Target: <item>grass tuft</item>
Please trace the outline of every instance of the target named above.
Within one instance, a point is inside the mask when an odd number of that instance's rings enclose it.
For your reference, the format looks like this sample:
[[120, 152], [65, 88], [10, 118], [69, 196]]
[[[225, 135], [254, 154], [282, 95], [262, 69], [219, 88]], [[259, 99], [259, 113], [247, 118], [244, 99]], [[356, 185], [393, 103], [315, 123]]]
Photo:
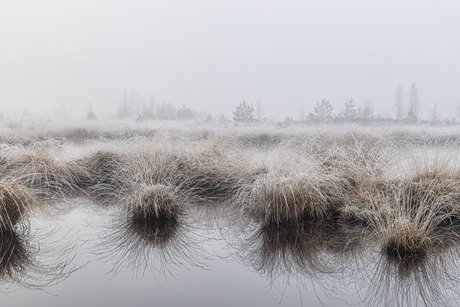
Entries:
[[416, 223], [406, 219], [398, 219], [386, 232], [383, 247], [385, 253], [388, 257], [406, 262], [413, 262], [418, 261], [426, 257], [428, 251], [433, 243], [429, 232]]
[[23, 185], [18, 183], [15, 180], [7, 179], [0, 182], [0, 227], [1, 231], [12, 231], [14, 227], [24, 216], [31, 205], [32, 201], [31, 193], [28, 188]]
[[127, 210], [133, 221], [141, 221], [139, 222], [147, 221], [170, 220], [177, 220], [182, 211], [182, 207], [173, 187], [160, 184], [154, 185], [142, 185], [127, 201]]

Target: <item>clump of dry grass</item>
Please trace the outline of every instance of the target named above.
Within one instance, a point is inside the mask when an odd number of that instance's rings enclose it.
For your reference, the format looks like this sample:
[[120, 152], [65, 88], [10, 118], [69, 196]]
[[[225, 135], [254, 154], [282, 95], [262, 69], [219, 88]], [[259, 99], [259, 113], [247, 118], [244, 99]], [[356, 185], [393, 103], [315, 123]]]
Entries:
[[427, 165], [422, 168], [418, 168], [415, 173], [403, 178], [388, 191], [384, 200], [389, 209], [386, 215], [382, 215], [377, 226], [383, 236], [383, 250], [389, 256], [404, 260], [414, 261], [424, 257], [435, 248], [447, 247], [459, 242], [458, 230], [460, 217], [460, 183], [457, 172], [443, 164], [435, 164], [434, 167]]
[[18, 183], [11, 179], [5, 179], [0, 182], [0, 231], [12, 231], [14, 227], [24, 216], [31, 205], [32, 201], [31, 193], [28, 188], [23, 185]]
[[179, 161], [177, 171], [178, 171], [180, 184], [183, 188], [205, 200], [211, 200], [222, 197], [228, 197], [237, 191], [239, 184], [246, 179], [250, 173], [251, 167], [245, 163], [242, 153], [223, 146], [219, 146], [215, 145], [205, 147], [198, 150], [189, 150], [186, 155], [183, 155]]
[[344, 195], [345, 203], [339, 210], [339, 221], [346, 224], [364, 226], [375, 230], [378, 226], [389, 218], [391, 218], [395, 208], [391, 204], [392, 201], [390, 196], [394, 190], [399, 187], [393, 182], [378, 178], [370, 178], [366, 181], [363, 181], [358, 185], [346, 192], [349, 192]]
[[270, 174], [258, 178], [252, 189], [248, 194], [244, 205], [251, 212], [256, 215], [261, 217], [266, 223], [276, 223], [288, 221], [296, 222], [303, 219], [320, 220], [329, 219], [334, 215], [337, 208], [341, 206], [340, 189], [343, 183], [338, 178], [313, 178], [305, 174], [298, 176], [283, 176], [279, 174]]
[[75, 195], [78, 191], [78, 183], [81, 177], [84, 176], [84, 170], [74, 161], [66, 161], [53, 157], [51, 148], [42, 149], [38, 148], [27, 152], [20, 152], [15, 155], [10, 155], [7, 165], [4, 166], [4, 174], [15, 178], [24, 185], [33, 190], [36, 196], [42, 198], [48, 198], [59, 197], [69, 195]]
[[254, 175], [243, 183], [232, 200], [235, 205], [266, 223], [298, 222], [302, 220], [332, 220], [343, 201], [343, 191], [347, 189], [348, 182], [332, 174], [324, 174], [315, 162], [305, 157], [284, 151], [279, 151], [265, 160], [259, 168], [254, 168]]
[[[285, 148], [279, 148], [264, 161], [266, 172], [249, 180], [243, 181], [234, 200], [241, 204], [243, 208], [264, 219], [266, 223], [276, 223], [289, 221], [294, 222], [304, 219], [313, 220], [330, 220], [340, 214], [342, 221], [356, 221], [365, 223], [375, 215], [374, 208], [368, 209], [368, 203], [375, 203], [375, 207], [380, 206], [375, 199], [380, 197], [382, 182], [386, 177], [392, 165], [392, 146], [379, 139], [366, 134], [349, 133], [333, 137], [329, 136], [324, 138], [319, 135], [309, 136], [303, 143], [295, 145], [291, 149]], [[292, 140], [298, 143], [299, 138]]]
[[216, 144], [211, 141], [204, 144], [198, 143], [193, 145], [178, 143], [169, 143], [161, 140], [153, 144], [148, 143], [135, 146], [126, 153], [128, 162], [126, 166], [127, 175], [133, 182], [151, 184], [159, 184], [172, 185], [178, 188], [184, 193], [188, 193], [197, 202], [207, 202], [231, 196], [237, 189], [240, 182], [247, 176], [249, 168], [238, 150], [228, 148], [225, 144]]
[[178, 172], [178, 165], [182, 155], [184, 155], [184, 149], [175, 147], [165, 142], [151, 143], [143, 143], [131, 146], [131, 150], [125, 152], [126, 158], [125, 168], [126, 174], [130, 181], [140, 184], [144, 183], [149, 184], [164, 184], [179, 185]]
[[161, 184], [149, 185], [142, 184], [133, 195], [128, 197], [126, 207], [127, 211], [133, 221], [165, 220], [177, 220], [179, 215], [183, 212], [182, 204], [173, 187]]
[[125, 164], [127, 163], [122, 154], [110, 151], [99, 150], [83, 158], [76, 161], [76, 162], [81, 168], [85, 170], [84, 176], [81, 176], [78, 183], [79, 187], [88, 193], [93, 198], [100, 202], [110, 202], [120, 198], [120, 190], [124, 188], [127, 184], [128, 179], [125, 173]]
[[383, 244], [383, 250], [388, 257], [410, 262], [422, 260], [427, 255], [427, 251], [434, 245], [433, 238], [434, 234], [430, 230], [415, 222], [408, 219], [400, 218], [393, 222], [393, 224], [386, 229]]

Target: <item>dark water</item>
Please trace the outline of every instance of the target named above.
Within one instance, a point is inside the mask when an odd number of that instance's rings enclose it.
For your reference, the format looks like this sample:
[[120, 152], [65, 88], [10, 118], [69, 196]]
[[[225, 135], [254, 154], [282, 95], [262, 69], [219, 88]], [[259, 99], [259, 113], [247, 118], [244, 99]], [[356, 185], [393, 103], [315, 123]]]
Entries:
[[456, 306], [459, 302], [459, 253], [457, 248], [441, 251], [418, 263], [407, 264], [388, 259], [381, 253], [379, 244], [359, 231], [347, 227], [306, 224], [295, 227], [262, 227], [260, 223], [211, 208], [192, 208], [176, 223], [135, 226], [128, 223], [122, 213], [114, 208], [104, 208], [83, 200], [76, 200], [53, 209], [38, 210], [14, 234], [3, 234], [1, 270], [0, 306], [247, 306], [312, 306], [425, 305]]

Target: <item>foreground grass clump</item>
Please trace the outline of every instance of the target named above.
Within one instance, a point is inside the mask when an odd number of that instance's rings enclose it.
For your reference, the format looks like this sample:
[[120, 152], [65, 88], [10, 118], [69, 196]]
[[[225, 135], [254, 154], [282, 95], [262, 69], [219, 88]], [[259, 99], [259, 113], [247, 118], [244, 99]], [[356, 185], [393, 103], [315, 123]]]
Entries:
[[386, 231], [384, 240], [383, 249], [386, 255], [391, 258], [406, 261], [414, 262], [424, 258], [431, 247], [434, 246], [433, 235], [429, 230], [414, 222], [407, 219], [399, 219]]
[[223, 197], [229, 197], [236, 192], [240, 183], [246, 179], [250, 172], [250, 166], [245, 164], [242, 153], [223, 146], [214, 146], [206, 146], [198, 150], [189, 150], [186, 155], [183, 155], [179, 161], [177, 170], [179, 175], [178, 178], [183, 188], [196, 195], [204, 200], [211, 200]]
[[243, 162], [240, 153], [223, 145], [218, 145], [211, 141], [205, 144], [197, 143], [193, 145], [170, 142], [160, 140], [154, 143], [142, 143], [132, 147], [130, 151], [126, 152], [127, 158], [127, 175], [132, 181], [141, 183], [173, 185], [184, 193], [188, 193], [197, 201], [207, 202], [229, 197], [238, 189], [238, 185], [246, 176], [248, 167]]
[[31, 204], [32, 200], [31, 194], [27, 187], [12, 180], [8, 179], [6, 180], [0, 181], [0, 227], [1, 231], [12, 231], [14, 227], [26, 213], [29, 208]]
[[3, 170], [7, 175], [15, 178], [20, 182], [34, 191], [37, 197], [46, 198], [57, 196], [73, 195], [77, 190], [77, 184], [82, 174], [82, 169], [74, 161], [63, 161], [53, 157], [50, 149], [36, 150], [19, 154], [9, 159], [8, 163]]
[[99, 202], [109, 202], [118, 198], [120, 189], [126, 186], [127, 179], [124, 172], [125, 170], [124, 166], [126, 162], [121, 154], [111, 151], [99, 150], [83, 158], [76, 161], [76, 162], [84, 171], [84, 176], [80, 177], [78, 186]]
[[458, 243], [458, 235], [460, 211], [460, 182], [454, 169], [448, 169], [445, 165], [441, 166], [433, 167], [427, 166], [393, 184], [384, 199], [386, 205], [389, 209], [386, 213], [380, 216], [381, 224], [379, 225], [384, 237], [384, 251], [390, 257], [406, 261], [417, 261], [423, 259], [429, 253], [435, 249], [444, 248]]
[[329, 219], [335, 212], [341, 201], [339, 197], [340, 193], [337, 188], [340, 182], [334, 182], [332, 178], [315, 181], [306, 176], [280, 178], [276, 176], [269, 176], [260, 179], [250, 196], [252, 208], [249, 209], [254, 213], [261, 216], [266, 223], [274, 223], [291, 221], [294, 222], [301, 220], [318, 220]]
[[182, 207], [178, 196], [177, 196], [173, 187], [161, 184], [149, 185], [143, 185], [140, 186], [134, 194], [127, 201], [126, 208], [133, 221], [171, 220], [177, 220], [182, 211]]
[[253, 181], [247, 184], [243, 184], [233, 199], [235, 204], [267, 224], [273, 223], [298, 222], [305, 220], [319, 221], [331, 219], [342, 205], [344, 192], [347, 188], [347, 182], [341, 178], [327, 174], [322, 174], [314, 165], [303, 160], [299, 161], [288, 159], [273, 159], [261, 174], [255, 175]]

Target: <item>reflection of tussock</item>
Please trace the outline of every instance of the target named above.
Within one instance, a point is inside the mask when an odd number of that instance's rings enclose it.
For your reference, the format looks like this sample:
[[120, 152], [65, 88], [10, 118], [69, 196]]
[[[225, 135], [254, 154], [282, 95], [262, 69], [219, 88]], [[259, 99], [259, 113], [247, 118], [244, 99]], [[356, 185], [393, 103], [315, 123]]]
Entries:
[[28, 240], [23, 237], [25, 236], [12, 231], [2, 231], [0, 243], [0, 280], [10, 279], [15, 280], [18, 276], [22, 276], [27, 273], [27, 268], [32, 262], [31, 248], [27, 244]]
[[113, 263], [113, 269], [110, 271], [115, 275], [123, 271], [127, 270], [133, 273], [133, 275], [151, 273], [155, 276], [162, 275], [168, 275], [172, 268], [195, 266], [200, 266], [200, 252], [196, 241], [180, 219], [159, 219], [143, 220], [116, 217], [107, 230], [110, 234], [106, 234], [101, 238], [102, 244], [97, 252], [103, 260]]
[[242, 249], [248, 252], [244, 256], [257, 271], [273, 279], [283, 276], [295, 275], [308, 276], [312, 277], [322, 272], [328, 272], [341, 271], [336, 265], [337, 258], [330, 256], [335, 255], [341, 259], [358, 248], [361, 243], [361, 238], [360, 234], [352, 229], [330, 224], [314, 223], [303, 222], [296, 224], [270, 224], [262, 225], [252, 236], [248, 238]]
[[20, 288], [43, 289], [56, 284], [67, 278], [71, 274], [79, 268], [71, 264], [74, 257], [74, 250], [75, 246], [71, 244], [62, 245], [61, 242], [54, 241], [55, 230], [43, 232], [40, 230], [32, 235], [28, 229], [24, 228], [13, 231], [2, 231], [0, 235], [0, 292], [11, 292]]
[[[414, 261], [396, 260], [391, 257], [389, 258], [382, 254], [380, 258], [372, 259], [374, 265], [366, 270], [357, 270], [355, 273], [356, 283], [369, 292], [363, 294], [363, 303], [367, 305], [404, 306], [416, 306], [420, 305], [429, 306], [440, 306], [457, 305], [456, 299], [460, 298], [459, 276], [458, 249], [453, 247], [439, 251], [433, 253], [428, 257]], [[362, 276], [363, 272], [368, 275]]]

